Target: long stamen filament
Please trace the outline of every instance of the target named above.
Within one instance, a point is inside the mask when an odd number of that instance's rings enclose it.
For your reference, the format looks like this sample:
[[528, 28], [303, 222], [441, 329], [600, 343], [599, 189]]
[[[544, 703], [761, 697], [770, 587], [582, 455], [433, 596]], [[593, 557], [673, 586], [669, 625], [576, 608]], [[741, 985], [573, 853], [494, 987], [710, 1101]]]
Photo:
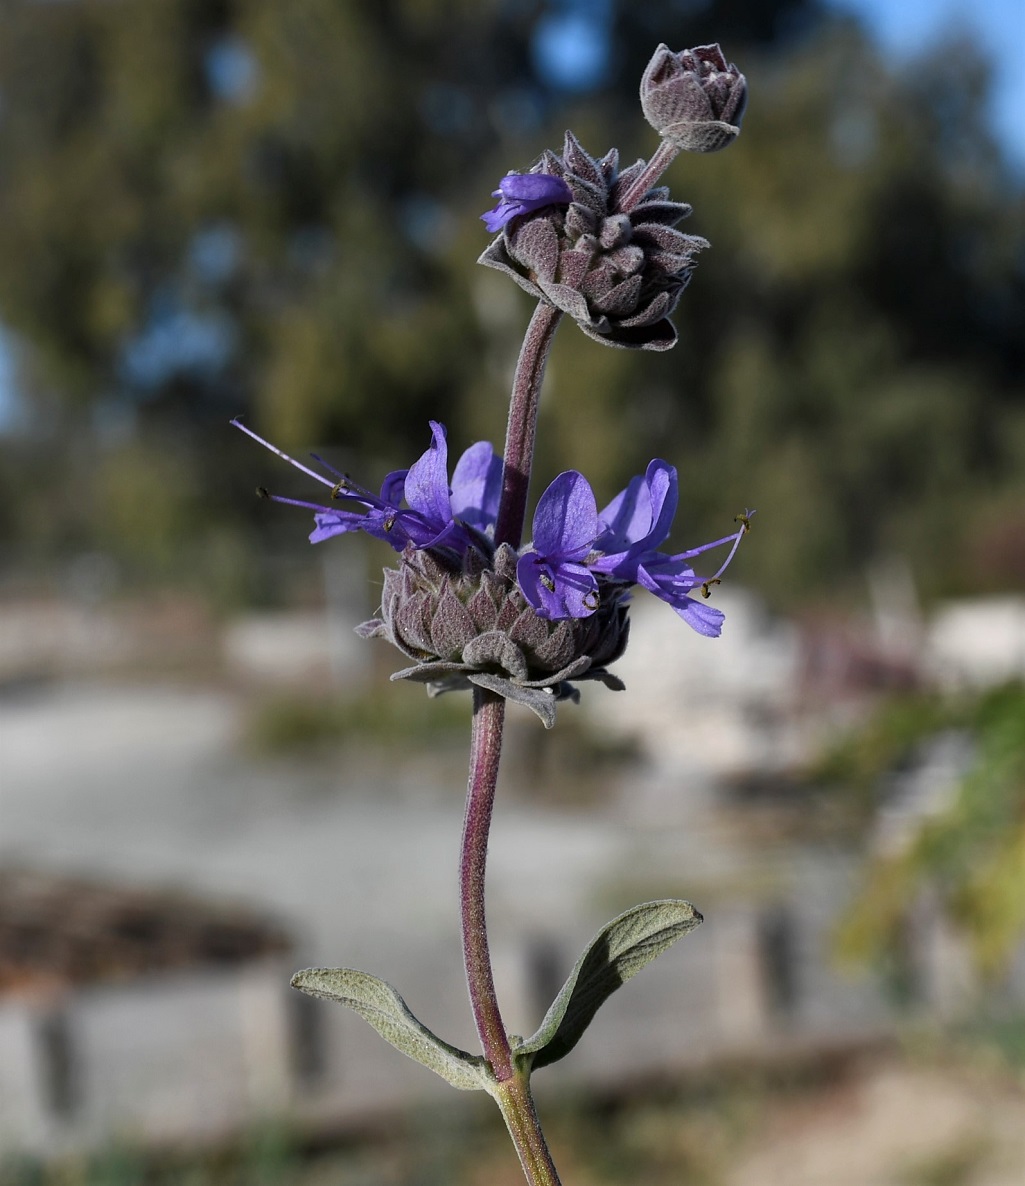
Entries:
[[744, 515], [736, 517], [741, 522], [741, 526], [736, 535], [731, 550], [723, 563], [715, 574], [714, 579], [718, 579], [731, 562], [739, 546], [741, 541], [750, 529], [750, 519], [754, 512], [748, 510]]
[[322, 484], [333, 488], [335, 483], [296, 460], [282, 450], [256, 434], [236, 417], [230, 423], [267, 449], [298, 469]]
[[268, 493], [262, 487], [257, 490], [261, 497], [272, 501], [325, 513], [338, 513], [338, 508], [330, 506]]

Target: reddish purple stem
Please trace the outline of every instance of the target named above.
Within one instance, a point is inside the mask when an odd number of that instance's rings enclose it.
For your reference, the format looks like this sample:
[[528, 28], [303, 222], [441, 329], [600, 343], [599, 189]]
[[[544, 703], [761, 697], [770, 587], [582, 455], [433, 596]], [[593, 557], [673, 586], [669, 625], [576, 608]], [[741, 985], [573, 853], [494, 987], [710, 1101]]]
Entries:
[[668, 166], [682, 150], [668, 140], [662, 140], [659, 147], [644, 169], [617, 203], [617, 211], [628, 214], [641, 200], [648, 191], [654, 186]]
[[[531, 1098], [528, 1074], [516, 1068], [497, 1000], [488, 943], [485, 908], [485, 878], [487, 849], [503, 739], [505, 700], [494, 693], [474, 687], [470, 764], [460, 863], [460, 899], [464, 963], [472, 1010], [482, 1050], [499, 1084], [497, 1098], [530, 1186], [558, 1186], [558, 1176], [550, 1155]], [[510, 404], [501, 493], [495, 533], [496, 543], [508, 543], [516, 549], [521, 543], [535, 443], [538, 404], [547, 358], [562, 312], [542, 301], [533, 313], [517, 363]]]
[[505, 449], [502, 492], [495, 533], [496, 543], [508, 543], [516, 549], [521, 543], [535, 443], [539, 397], [550, 347], [562, 315], [560, 310], [542, 300], [538, 305], [529, 324], [516, 367], [510, 405]]
[[488, 840], [500, 760], [505, 710], [505, 700], [494, 693], [474, 687], [470, 764], [460, 866], [460, 893], [464, 960], [472, 1009], [483, 1053], [500, 1081], [512, 1078], [513, 1072], [509, 1043], [496, 999], [487, 935], [485, 911], [485, 871]]

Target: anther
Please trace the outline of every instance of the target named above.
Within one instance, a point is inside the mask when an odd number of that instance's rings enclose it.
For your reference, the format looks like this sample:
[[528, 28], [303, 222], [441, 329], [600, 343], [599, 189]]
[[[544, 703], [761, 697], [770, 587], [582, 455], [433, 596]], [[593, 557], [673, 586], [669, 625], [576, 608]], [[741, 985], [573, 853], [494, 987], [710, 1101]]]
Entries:
[[711, 596], [711, 587], [717, 585], [721, 585], [721, 579], [717, 578], [712, 578], [702, 583], [701, 587], [702, 595], [706, 600]]
[[556, 585], [553, 579], [547, 574], [542, 573], [538, 578], [541, 585], [550, 592], [555, 592]]
[[347, 476], [343, 476], [332, 488], [331, 493], [331, 498], [336, 499], [341, 497], [347, 493], [350, 489], [350, 483]]
[[753, 512], [748, 511], [744, 513], [736, 515], [734, 521], [741, 524], [743, 532], [746, 533], [750, 530], [751, 524], [751, 517]]
[[258, 486], [256, 489], [256, 493], [259, 498], [267, 500], [271, 497], [268, 490], [262, 486]]
[[584, 596], [583, 601], [584, 606], [592, 611], [598, 609], [600, 605], [600, 597], [597, 591], [591, 591]]
[[386, 532], [390, 532], [394, 528], [396, 520], [396, 516], [390, 514], [383, 522], [383, 528]]

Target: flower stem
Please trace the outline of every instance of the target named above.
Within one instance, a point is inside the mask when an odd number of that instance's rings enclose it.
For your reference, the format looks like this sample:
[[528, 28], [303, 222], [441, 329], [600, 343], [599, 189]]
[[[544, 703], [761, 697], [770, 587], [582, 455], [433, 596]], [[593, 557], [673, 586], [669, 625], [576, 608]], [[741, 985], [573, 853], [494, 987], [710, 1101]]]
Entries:
[[528, 1075], [524, 1073], [500, 1085], [494, 1093], [515, 1146], [525, 1175], [531, 1186], [560, 1186], [560, 1181], [542, 1132], [531, 1095]]
[[617, 212], [629, 213], [655, 184], [669, 165], [681, 151], [680, 147], [663, 138], [659, 147], [642, 172], [634, 181], [616, 205]]
[[470, 764], [460, 863], [460, 899], [464, 963], [474, 1020], [484, 1055], [500, 1082], [511, 1078], [514, 1073], [509, 1043], [497, 1003], [487, 936], [485, 909], [485, 876], [487, 849], [502, 743], [505, 703], [497, 694], [474, 687]]
[[[475, 1024], [483, 1053], [496, 1079], [493, 1093], [500, 1107], [526, 1177], [531, 1186], [560, 1186], [558, 1177], [543, 1135], [529, 1088], [529, 1071], [516, 1066], [497, 1000], [488, 943], [485, 908], [485, 877], [487, 850], [504, 730], [505, 700], [497, 694], [474, 687], [470, 764], [460, 863], [460, 899], [464, 965]], [[542, 300], [533, 314], [518, 358], [510, 403], [501, 492], [495, 535], [496, 543], [520, 547], [535, 443], [539, 397], [549, 350], [561, 317], [560, 311]]]
[[542, 300], [538, 305], [529, 324], [516, 366], [510, 405], [504, 459], [503, 482], [495, 534], [496, 544], [507, 543], [517, 549], [521, 542], [535, 442], [539, 397], [550, 347], [562, 315], [560, 310]]
[[503, 738], [505, 699], [489, 691], [474, 687], [470, 765], [460, 864], [460, 899], [464, 964], [474, 1019], [482, 1050], [497, 1080], [493, 1093], [499, 1104], [528, 1182], [533, 1186], [560, 1186], [534, 1107], [526, 1072], [516, 1067], [496, 997], [487, 934], [485, 910], [485, 876], [487, 849]]

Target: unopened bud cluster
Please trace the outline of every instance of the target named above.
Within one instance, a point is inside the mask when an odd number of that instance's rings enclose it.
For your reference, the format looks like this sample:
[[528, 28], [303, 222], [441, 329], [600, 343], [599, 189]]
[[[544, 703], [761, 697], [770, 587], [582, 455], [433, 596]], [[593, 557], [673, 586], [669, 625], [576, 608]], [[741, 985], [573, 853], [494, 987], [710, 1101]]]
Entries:
[[550, 178], [550, 204], [524, 217], [522, 205], [504, 201], [485, 217], [502, 232], [483, 253], [478, 262], [506, 273], [526, 291], [569, 314], [586, 335], [607, 346], [662, 351], [674, 346], [677, 334], [669, 318], [692, 275], [696, 254], [708, 241], [676, 230], [674, 226], [692, 211], [690, 205], [671, 201], [666, 187], [651, 188], [628, 212], [620, 208], [620, 200], [643, 171], [646, 163], [641, 160], [620, 173], [616, 149], [597, 160], [588, 155], [570, 131], [566, 133], [562, 157], [547, 150], [532, 172], [503, 179], [503, 191]]
[[738, 135], [747, 100], [746, 80], [733, 64], [728, 63], [717, 44], [701, 46], [675, 53], [664, 44], [658, 47], [643, 75], [640, 88], [641, 103], [646, 118], [661, 136], [682, 150], [698, 152], [715, 152], [727, 147]]

